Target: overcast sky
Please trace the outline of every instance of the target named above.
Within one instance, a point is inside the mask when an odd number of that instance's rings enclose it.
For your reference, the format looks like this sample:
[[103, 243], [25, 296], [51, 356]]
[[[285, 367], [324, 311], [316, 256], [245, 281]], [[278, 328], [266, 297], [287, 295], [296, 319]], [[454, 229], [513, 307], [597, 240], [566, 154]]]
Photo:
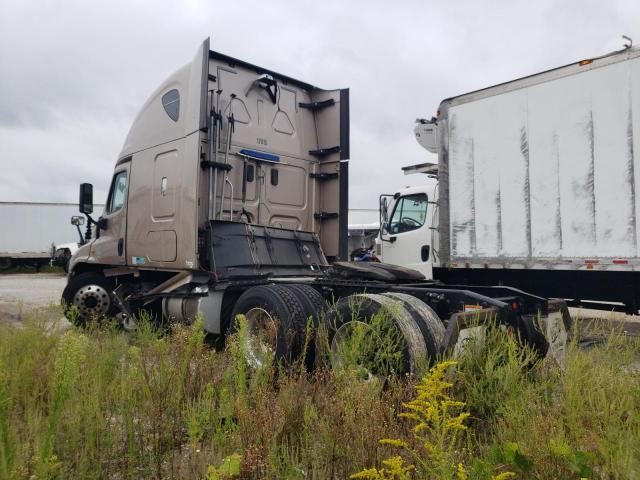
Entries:
[[399, 167], [436, 159], [414, 142], [413, 125], [416, 118], [433, 116], [441, 99], [622, 48], [621, 34], [627, 34], [640, 44], [640, 2], [607, 0], [537, 1], [533, 2], [501, 1], [298, 1], [128, 1], [2, 0], [0, 40], [0, 201], [77, 201], [78, 184], [84, 181], [94, 183], [96, 201], [103, 200], [114, 164], [132, 120], [147, 97], [169, 74], [192, 59], [202, 40], [210, 35], [213, 49], [325, 88], [349, 87], [351, 91], [350, 207], [376, 209], [378, 194], [418, 183], [419, 177], [403, 177]]

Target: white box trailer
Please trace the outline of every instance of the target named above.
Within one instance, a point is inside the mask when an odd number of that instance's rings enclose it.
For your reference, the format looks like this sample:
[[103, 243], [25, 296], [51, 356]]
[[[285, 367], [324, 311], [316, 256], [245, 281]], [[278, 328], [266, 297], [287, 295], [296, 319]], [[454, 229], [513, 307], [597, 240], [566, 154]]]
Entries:
[[[419, 122], [415, 130], [417, 140], [425, 149], [438, 154], [438, 167], [422, 173], [438, 173], [438, 188], [428, 196], [438, 210], [433, 220], [432, 232], [419, 238], [424, 247], [431, 242], [431, 257], [415, 260], [432, 270], [434, 278], [449, 283], [510, 285], [547, 297], [567, 298], [584, 305], [591, 301], [623, 303], [628, 311], [637, 311], [640, 306], [640, 242], [637, 218], [640, 187], [640, 49], [626, 49], [444, 100], [439, 107], [437, 118]], [[387, 248], [390, 262], [392, 250], [404, 251], [402, 237], [414, 234], [400, 234]]]
[[70, 224], [70, 218], [78, 213], [78, 204], [62, 203], [32, 202], [0, 202], [0, 225], [2, 225], [2, 234], [0, 238], [0, 268], [8, 268], [16, 264], [25, 263], [40, 265], [48, 262], [52, 254], [52, 245], [57, 245], [78, 242], [79, 238], [76, 228]]

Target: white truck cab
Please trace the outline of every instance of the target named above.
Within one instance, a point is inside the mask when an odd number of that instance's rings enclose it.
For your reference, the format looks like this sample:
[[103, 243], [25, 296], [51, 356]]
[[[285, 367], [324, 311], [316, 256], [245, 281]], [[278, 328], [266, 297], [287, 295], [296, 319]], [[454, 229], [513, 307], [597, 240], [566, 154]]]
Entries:
[[402, 168], [406, 175], [421, 173], [427, 175], [426, 181], [420, 186], [404, 188], [392, 195], [380, 195], [381, 226], [380, 232], [376, 242], [376, 255], [380, 261], [391, 264], [400, 265], [420, 271], [428, 279], [433, 279], [433, 270], [434, 264], [437, 260], [438, 240], [437, 232], [438, 220], [438, 213], [437, 192], [438, 188], [437, 173], [437, 165], [427, 163]]

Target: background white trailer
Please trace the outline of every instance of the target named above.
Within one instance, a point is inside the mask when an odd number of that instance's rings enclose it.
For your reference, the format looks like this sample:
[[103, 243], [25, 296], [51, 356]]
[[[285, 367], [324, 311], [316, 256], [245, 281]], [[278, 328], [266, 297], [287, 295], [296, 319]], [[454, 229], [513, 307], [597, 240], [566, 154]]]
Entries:
[[[0, 202], [0, 225], [2, 225], [2, 233], [0, 237], [0, 264], [7, 267], [14, 263], [37, 261], [41, 263], [47, 260], [51, 255], [52, 244], [58, 244], [78, 242], [79, 238], [76, 228], [70, 224], [70, 218], [75, 215], [79, 215], [77, 204], [65, 203], [19, 202]], [[103, 205], [95, 205], [96, 212], [101, 212]], [[81, 227], [83, 234], [85, 227]]]
[[[484, 280], [514, 284], [543, 295], [608, 300], [621, 296], [632, 311], [640, 305], [640, 284], [635, 273], [640, 267], [637, 213], [639, 209], [640, 173], [640, 49], [626, 49], [603, 57], [587, 60], [446, 100], [440, 104], [436, 130], [426, 123], [416, 129], [419, 142], [427, 145], [432, 132], [439, 157], [439, 278], [449, 281], [478, 281], [480, 274]], [[549, 270], [573, 273], [577, 275], [546, 275]], [[609, 272], [629, 273], [633, 275], [597, 276]], [[535, 282], [547, 285], [546, 291], [531, 285]], [[518, 281], [524, 270], [528, 276]]]
[[445, 263], [468, 262], [508, 267], [541, 265], [564, 269], [584, 268], [588, 263], [594, 269], [638, 269], [639, 241], [636, 220], [640, 174], [640, 50], [629, 49], [620, 53], [571, 65], [444, 101], [440, 109], [444, 117], [439, 123], [444, 139], [440, 165], [441, 201], [447, 202], [450, 217], [442, 220], [448, 231], [441, 239]]
[[350, 209], [348, 221], [348, 247], [350, 259], [354, 259], [354, 253], [364, 250], [369, 250], [374, 247], [375, 239], [378, 235], [380, 222], [379, 221], [380, 214], [378, 209]]

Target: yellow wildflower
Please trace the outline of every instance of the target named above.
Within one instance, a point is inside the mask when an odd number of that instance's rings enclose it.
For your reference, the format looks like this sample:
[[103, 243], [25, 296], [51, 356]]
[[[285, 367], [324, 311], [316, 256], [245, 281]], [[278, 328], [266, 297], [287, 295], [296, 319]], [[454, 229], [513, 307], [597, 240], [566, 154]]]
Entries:
[[[460, 455], [457, 447], [463, 435], [458, 433], [468, 429], [464, 423], [470, 414], [462, 410], [466, 403], [452, 399], [450, 390], [454, 385], [444, 379], [448, 369], [457, 363], [453, 361], [446, 361], [435, 365], [416, 387], [417, 395], [413, 400], [403, 404], [405, 411], [398, 415], [414, 422], [413, 437], [423, 447], [414, 449], [401, 440], [389, 439], [380, 440], [381, 444], [407, 449], [411, 456], [419, 460], [421, 467], [420, 474], [433, 478], [440, 478], [444, 471], [449, 479], [453, 473], [455, 480], [468, 480], [468, 474], [463, 464], [458, 462]], [[383, 469], [370, 468], [351, 476], [352, 479], [378, 480], [400, 480], [409, 479], [409, 474], [416, 468], [412, 465], [406, 464], [402, 457], [397, 456], [383, 461]], [[505, 480], [511, 477], [504, 477], [497, 480]]]
[[379, 471], [375, 468], [370, 468], [357, 473], [353, 474], [349, 477], [352, 480], [383, 480], [385, 479], [383, 471]]
[[456, 472], [456, 480], [468, 480], [468, 475], [466, 470], [463, 464], [458, 462], [458, 466]]
[[446, 422], [446, 428], [453, 430], [466, 430], [467, 426], [462, 423], [471, 415], [469, 413], [463, 412], [456, 417], [451, 419]]
[[403, 441], [398, 439], [383, 439], [378, 442], [382, 445], [388, 445], [393, 446], [399, 448], [403, 448], [407, 447], [407, 443]]
[[405, 464], [404, 459], [399, 456], [395, 456], [382, 462], [391, 478], [401, 480], [410, 478], [408, 476], [409, 472], [415, 469], [414, 465], [409, 465]]
[[492, 477], [492, 480], [506, 480], [517, 477], [515, 473], [510, 471], [508, 472], [503, 472], [499, 474], [496, 476]]

